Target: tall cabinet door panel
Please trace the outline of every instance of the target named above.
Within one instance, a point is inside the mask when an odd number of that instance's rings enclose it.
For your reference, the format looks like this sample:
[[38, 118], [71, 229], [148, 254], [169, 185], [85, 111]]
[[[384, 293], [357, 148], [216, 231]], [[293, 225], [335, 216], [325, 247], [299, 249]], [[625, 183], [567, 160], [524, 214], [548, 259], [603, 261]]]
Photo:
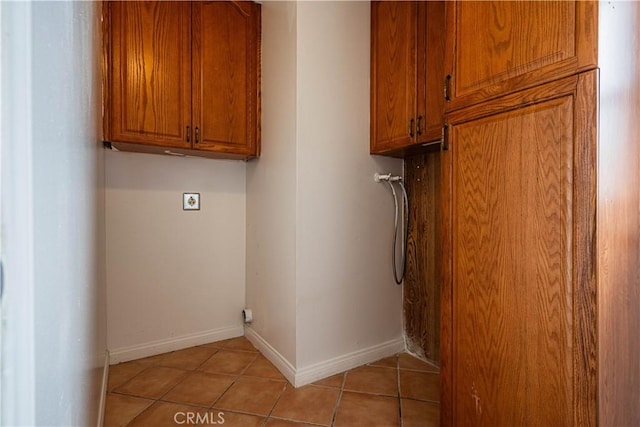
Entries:
[[257, 149], [258, 104], [257, 100], [259, 36], [259, 6], [251, 2], [239, 2], [212, 1], [194, 3], [194, 24], [193, 45], [194, 55], [193, 70], [194, 92], [194, 124], [197, 132], [194, 148], [237, 154], [255, 154]]
[[579, 102], [570, 88], [564, 96], [558, 96], [562, 84], [577, 87], [573, 78], [549, 87], [536, 88], [523, 95], [523, 105], [498, 111], [516, 98], [477, 109], [468, 115], [451, 116], [447, 174], [450, 185], [450, 225], [448, 231], [451, 243], [449, 308], [443, 310], [451, 315], [451, 366], [445, 384], [450, 384], [453, 419], [455, 425], [484, 426], [504, 425], [537, 426], [545, 425], [566, 426], [576, 425], [575, 410], [581, 397], [575, 386], [587, 375], [584, 360], [575, 356], [588, 344], [582, 337], [593, 326], [575, 322], [583, 304], [575, 296], [583, 294], [582, 283], [576, 279], [574, 266], [584, 258], [587, 249], [575, 247], [574, 218], [584, 215], [584, 205], [576, 201], [575, 188], [584, 188], [581, 174], [585, 167], [576, 155], [588, 141], [582, 139], [576, 117]]
[[442, 81], [444, 73], [445, 31], [444, 27], [445, 13], [445, 1], [427, 1], [418, 3], [418, 107], [417, 112], [418, 118], [421, 122], [421, 129], [418, 133], [418, 142], [432, 142], [440, 138], [444, 121], [444, 98], [442, 94]]
[[109, 2], [111, 58], [109, 76], [111, 76], [109, 99], [111, 105], [109, 123], [110, 139], [114, 141], [189, 148], [187, 128], [191, 120], [191, 50], [190, 46], [191, 6], [190, 2]]
[[443, 82], [444, 74], [445, 32], [444, 22], [445, 18], [445, 1], [420, 1], [418, 5], [418, 53], [417, 66], [418, 72], [417, 85], [417, 119], [419, 127], [417, 129], [417, 143], [424, 143], [439, 140], [444, 122], [444, 111]]
[[450, 110], [572, 74], [590, 68], [595, 68], [596, 58], [595, 38], [597, 27], [597, 6], [594, 2], [572, 1], [481, 1], [477, 2], [457, 1], [448, 3], [447, 11], [449, 31], [447, 47], [448, 71], [450, 75], [449, 94], [451, 101], [448, 106]]
[[371, 152], [379, 154], [400, 147], [407, 146], [416, 141], [416, 112], [417, 44], [417, 2], [408, 2], [377, 1], [372, 3], [371, 66]]

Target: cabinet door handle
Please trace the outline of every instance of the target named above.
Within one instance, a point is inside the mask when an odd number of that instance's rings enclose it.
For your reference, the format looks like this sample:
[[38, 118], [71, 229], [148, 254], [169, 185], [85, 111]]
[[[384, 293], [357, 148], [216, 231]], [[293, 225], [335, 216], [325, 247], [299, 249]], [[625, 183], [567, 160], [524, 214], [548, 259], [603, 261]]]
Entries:
[[422, 135], [422, 130], [421, 123], [423, 118], [422, 116], [418, 116], [417, 123], [417, 135], [420, 136]]
[[445, 78], [444, 85], [444, 96], [446, 101], [449, 102], [451, 99], [450, 95], [450, 91], [451, 75], [447, 75]]
[[198, 144], [199, 142], [199, 127], [196, 126], [195, 129], [195, 143]]
[[414, 136], [414, 124], [415, 120], [412, 118], [410, 119], [409, 130], [409, 135], [412, 139]]
[[190, 126], [186, 126], [186, 142], [190, 142], [191, 136], [191, 130]]
[[449, 148], [448, 137], [449, 126], [450, 125], [446, 124], [442, 127], [441, 140], [441, 150], [446, 152]]

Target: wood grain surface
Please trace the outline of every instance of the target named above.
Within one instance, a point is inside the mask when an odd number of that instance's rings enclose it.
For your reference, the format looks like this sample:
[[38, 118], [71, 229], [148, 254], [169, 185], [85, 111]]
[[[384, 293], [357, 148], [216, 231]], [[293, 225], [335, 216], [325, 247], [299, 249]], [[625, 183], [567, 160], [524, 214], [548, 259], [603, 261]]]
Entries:
[[590, 274], [594, 269], [595, 161], [595, 72], [590, 72], [522, 92], [522, 106], [517, 106], [517, 97], [511, 95], [449, 114], [451, 129], [448, 149], [441, 157], [443, 228], [441, 360], [442, 388], [441, 412], [444, 425], [596, 425], [596, 300], [595, 283]]
[[546, 1], [524, 2], [484, 1], [475, 2], [457, 1], [447, 3], [447, 21], [448, 33], [446, 53], [447, 73], [451, 75], [451, 100], [446, 107], [450, 111], [508, 93], [596, 67], [596, 56], [597, 14], [594, 2], [572, 1]]
[[417, 143], [431, 142], [440, 138], [442, 126], [444, 125], [444, 99], [443, 95], [445, 36], [445, 1], [428, 1], [426, 2], [418, 2], [418, 53], [417, 64], [418, 70], [417, 85], [417, 116], [422, 118], [422, 134], [417, 136]]
[[108, 70], [110, 94], [109, 98], [110, 137], [113, 141], [138, 142], [173, 147], [189, 148], [190, 144], [187, 140], [187, 128], [191, 120], [191, 49], [190, 44], [191, 4], [187, 2], [109, 2], [110, 61]]
[[194, 141], [196, 149], [241, 154], [255, 154], [257, 150], [257, 134], [259, 107], [258, 79], [260, 35], [258, 33], [260, 18], [260, 6], [252, 2], [207, 2], [194, 2], [193, 9], [193, 82], [194, 124], [198, 129], [198, 139]]
[[[415, 142], [415, 135], [417, 76], [416, 62], [417, 58], [417, 2], [401, 2], [373, 1], [371, 8], [371, 153], [381, 153], [388, 150], [409, 145]], [[414, 119], [414, 136], [410, 135], [410, 119]]]
[[106, 56], [105, 137], [116, 147], [129, 147], [138, 151], [159, 151], [154, 149], [146, 150], [139, 146], [144, 145], [190, 150], [190, 155], [205, 151], [220, 154], [216, 157], [246, 159], [256, 157], [260, 154], [260, 61], [261, 5], [250, 1], [234, 2], [203, 1], [199, 2], [106, 2], [105, 47]]
[[565, 410], [572, 407], [572, 342], [571, 219], [572, 99], [562, 99], [452, 128], [452, 143], [455, 147], [454, 174], [454, 213], [453, 268], [455, 285], [454, 296], [454, 402], [457, 425], [573, 425], [573, 417]]
[[404, 168], [410, 207], [410, 214], [406, 271], [403, 297], [404, 303], [405, 331], [409, 350], [439, 365], [440, 359], [440, 302], [442, 251], [441, 220], [442, 220], [440, 184], [440, 151], [427, 154], [421, 154], [406, 158]]

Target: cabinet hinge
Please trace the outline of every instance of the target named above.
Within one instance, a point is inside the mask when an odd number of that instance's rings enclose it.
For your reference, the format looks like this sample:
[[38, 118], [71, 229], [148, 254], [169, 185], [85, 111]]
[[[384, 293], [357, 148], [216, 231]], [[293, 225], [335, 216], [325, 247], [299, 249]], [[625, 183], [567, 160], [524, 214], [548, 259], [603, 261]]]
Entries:
[[451, 100], [450, 95], [450, 89], [451, 75], [447, 75], [445, 78], [444, 83], [444, 95], [445, 101], [449, 102]]
[[448, 131], [449, 125], [445, 124], [442, 128], [441, 135], [441, 150], [443, 151], [447, 151], [449, 147], [448, 142]]

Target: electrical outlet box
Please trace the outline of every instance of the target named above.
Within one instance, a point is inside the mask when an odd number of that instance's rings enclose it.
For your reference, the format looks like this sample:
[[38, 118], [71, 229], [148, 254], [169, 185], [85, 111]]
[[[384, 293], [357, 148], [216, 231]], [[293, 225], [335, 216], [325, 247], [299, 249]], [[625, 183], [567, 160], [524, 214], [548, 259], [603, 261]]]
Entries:
[[183, 193], [183, 210], [200, 210], [200, 193]]

